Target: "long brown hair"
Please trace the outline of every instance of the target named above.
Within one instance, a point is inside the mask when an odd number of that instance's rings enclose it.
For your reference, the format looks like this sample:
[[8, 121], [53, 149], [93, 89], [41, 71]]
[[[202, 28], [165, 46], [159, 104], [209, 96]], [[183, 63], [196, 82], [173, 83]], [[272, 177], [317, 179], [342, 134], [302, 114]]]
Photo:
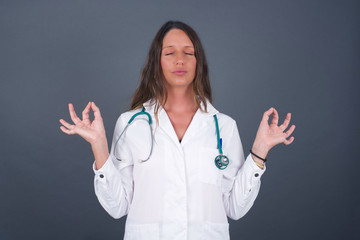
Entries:
[[195, 31], [189, 26], [182, 22], [176, 21], [168, 21], [161, 27], [155, 36], [150, 47], [146, 63], [141, 74], [141, 81], [132, 98], [131, 105], [131, 110], [139, 108], [147, 101], [151, 99], [155, 99], [155, 114], [156, 118], [160, 106], [165, 104], [167, 99], [167, 92], [165, 86], [165, 81], [161, 66], [161, 57], [163, 40], [166, 34], [172, 29], [179, 29], [185, 32], [192, 42], [195, 50], [196, 64], [196, 70], [195, 77], [193, 81], [193, 88], [195, 99], [194, 99], [198, 107], [201, 107], [200, 103], [203, 102], [205, 109], [200, 109], [203, 111], [207, 111], [206, 99], [212, 102], [211, 88], [209, 79], [208, 66], [205, 55], [205, 53], [199, 38]]

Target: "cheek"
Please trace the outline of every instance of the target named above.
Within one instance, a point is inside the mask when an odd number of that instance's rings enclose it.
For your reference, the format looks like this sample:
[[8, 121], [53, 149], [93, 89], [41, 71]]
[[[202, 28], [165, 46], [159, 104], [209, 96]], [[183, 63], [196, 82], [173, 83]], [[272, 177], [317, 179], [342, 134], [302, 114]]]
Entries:
[[195, 59], [192, 64], [192, 67], [195, 74], [196, 71], [196, 67], [197, 63], [196, 59]]
[[163, 58], [160, 59], [161, 68], [162, 68], [163, 70], [164, 66]]
[[161, 67], [164, 74], [165, 73], [167, 69], [167, 64], [165, 60], [164, 61], [162, 57], [160, 63], [161, 63]]

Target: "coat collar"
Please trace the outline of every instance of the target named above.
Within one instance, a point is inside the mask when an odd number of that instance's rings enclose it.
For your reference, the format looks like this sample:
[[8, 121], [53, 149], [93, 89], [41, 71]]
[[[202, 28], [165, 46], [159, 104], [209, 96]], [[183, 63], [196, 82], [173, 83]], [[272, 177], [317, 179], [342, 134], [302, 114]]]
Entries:
[[[195, 113], [204, 116], [211, 116], [211, 117], [215, 114], [219, 113], [219, 111], [210, 103], [208, 99], [206, 99], [207, 108], [207, 112], [204, 112], [199, 109], [197, 109], [199, 110]], [[145, 110], [152, 115], [154, 115], [155, 105], [155, 101], [154, 99], [150, 99], [143, 104], [143, 107], [145, 107]], [[166, 111], [161, 107], [163, 106], [160, 106], [158, 114], [161, 115], [161, 112]], [[201, 109], [205, 109], [204, 107], [204, 103], [202, 102], [199, 104], [201, 105]]]
[[[207, 107], [207, 112], [201, 111], [199, 107], [186, 131], [180, 145], [175, 131], [167, 114], [165, 110], [160, 106], [158, 114], [159, 123], [159, 127], [166, 133], [179, 148], [183, 145], [187, 143], [190, 139], [205, 128], [210, 124], [213, 124], [214, 120], [213, 119], [213, 115], [220, 112], [206, 99]], [[155, 101], [151, 99], [143, 104], [147, 112], [154, 118]], [[201, 108], [204, 109], [204, 105], [201, 101]], [[155, 121], [154, 124], [158, 124]]]

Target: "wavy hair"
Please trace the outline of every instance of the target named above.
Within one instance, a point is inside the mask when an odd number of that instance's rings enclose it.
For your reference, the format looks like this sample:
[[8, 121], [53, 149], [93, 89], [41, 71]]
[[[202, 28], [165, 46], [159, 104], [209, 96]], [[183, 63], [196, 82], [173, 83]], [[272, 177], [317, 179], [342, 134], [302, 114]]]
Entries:
[[[133, 96], [132, 95], [131, 110], [141, 108], [145, 102], [151, 99], [155, 100], [155, 112], [156, 120], [159, 108], [165, 104], [167, 99], [167, 93], [165, 85], [165, 78], [163, 74], [160, 60], [162, 51], [163, 39], [168, 32], [173, 29], [179, 29], [185, 32], [194, 45], [196, 61], [196, 71], [193, 83], [193, 88], [196, 105], [203, 111], [207, 111], [206, 98], [211, 104], [212, 100], [211, 87], [209, 77], [208, 66], [204, 50], [197, 34], [191, 27], [184, 23], [179, 21], [168, 21], [161, 27], [155, 36], [150, 47], [145, 65], [142, 71], [140, 83]], [[201, 109], [201, 102], [203, 103], [205, 109]]]

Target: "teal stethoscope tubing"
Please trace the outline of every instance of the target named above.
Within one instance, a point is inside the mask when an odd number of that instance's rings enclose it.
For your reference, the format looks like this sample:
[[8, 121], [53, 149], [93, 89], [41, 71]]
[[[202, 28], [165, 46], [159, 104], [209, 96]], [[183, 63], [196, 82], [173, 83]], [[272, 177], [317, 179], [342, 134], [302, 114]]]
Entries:
[[117, 140], [114, 147], [114, 156], [115, 156], [117, 160], [122, 161], [122, 160], [116, 157], [116, 147], [121, 137], [127, 129], [132, 123], [133, 122], [137, 120], [145, 120], [146, 122], [146, 119], [140, 118], [135, 119], [137, 116], [142, 115], [146, 115], [148, 118], [148, 122], [150, 127], [151, 143], [151, 148], [149, 156], [144, 160], [140, 159], [139, 160], [140, 164], [141, 163], [148, 161], [152, 154], [153, 148], [153, 142], [152, 125], [152, 119], [149, 113], [145, 112], [145, 108], [143, 107], [141, 112], [139, 112], [133, 115], [128, 122], [126, 126], [117, 139]]
[[[114, 154], [117, 160], [122, 161], [122, 160], [116, 157], [116, 147], [121, 137], [127, 129], [134, 121], [139, 120], [147, 120], [142, 118], [135, 119], [137, 116], [142, 115], [146, 115], [148, 118], [148, 122], [150, 127], [151, 143], [151, 148], [149, 156], [144, 160], [139, 160], [140, 164], [141, 163], [148, 161], [152, 154], [153, 148], [153, 144], [152, 123], [152, 119], [149, 113], [145, 112], [145, 108], [143, 106], [142, 111], [141, 111], [133, 115], [128, 122], [126, 126], [117, 139], [115, 143], [114, 150]], [[216, 115], [217, 114], [213, 115], [215, 122], [217, 138], [217, 146], [219, 150], [219, 154], [215, 159], [215, 165], [221, 170], [225, 169], [229, 163], [229, 159], [224, 155], [223, 156], [222, 145], [222, 138], [220, 138], [220, 134], [217, 117]]]
[[215, 121], [216, 129], [217, 139], [217, 143], [219, 151], [219, 155], [215, 158], [215, 163], [216, 167], [217, 167], [221, 170], [225, 169], [229, 163], [229, 159], [224, 155], [223, 156], [222, 145], [222, 138], [220, 138], [220, 134], [217, 117], [216, 115], [217, 114], [213, 115]]

